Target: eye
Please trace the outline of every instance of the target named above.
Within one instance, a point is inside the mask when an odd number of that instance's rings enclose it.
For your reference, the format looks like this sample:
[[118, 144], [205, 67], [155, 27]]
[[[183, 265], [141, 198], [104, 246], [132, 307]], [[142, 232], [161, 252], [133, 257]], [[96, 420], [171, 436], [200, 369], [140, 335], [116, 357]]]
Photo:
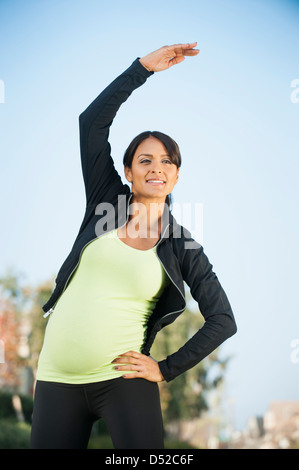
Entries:
[[168, 159], [165, 159], [164, 161], [163, 159], [163, 163], [173, 164], [172, 163], [172, 161]]
[[144, 159], [139, 162], [141, 163], [147, 163], [151, 161], [148, 159]]

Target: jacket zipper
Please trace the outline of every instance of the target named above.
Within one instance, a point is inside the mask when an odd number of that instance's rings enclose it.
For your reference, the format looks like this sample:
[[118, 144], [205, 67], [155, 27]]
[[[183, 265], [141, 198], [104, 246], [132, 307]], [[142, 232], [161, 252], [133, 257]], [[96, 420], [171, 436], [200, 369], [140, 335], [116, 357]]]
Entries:
[[77, 268], [79, 264], [81, 259], [82, 253], [86, 246], [97, 238], [99, 237], [96, 237], [94, 238], [85, 244], [81, 250], [79, 257], [79, 259], [76, 265], [73, 269], [68, 277], [68, 278], [61, 293], [53, 306], [53, 307], [48, 310], [43, 316], [45, 318], [52, 314], [56, 305], [58, 301], [62, 295], [66, 288], [70, 278], [74, 272]]
[[[186, 302], [185, 297], [183, 293], [177, 285], [169, 274], [165, 267], [165, 266], [159, 256], [157, 251], [156, 249], [156, 254], [169, 278], [173, 284], [177, 289], [180, 293], [184, 301], [185, 306], [186, 306]], [[162, 316], [161, 319], [178, 312], [182, 311], [184, 309], [179, 309], [181, 310], [174, 311]], [[164, 231], [164, 232], [156, 246], [157, 247], [160, 243], [164, 235], [167, 228], [168, 228], [169, 224], [168, 223]]]
[[[44, 318], [48, 317], [51, 313], [53, 313], [55, 307], [59, 299], [65, 290], [69, 281], [70, 278], [74, 272], [77, 268], [80, 262], [83, 251], [87, 245], [88, 245], [93, 241], [98, 238], [99, 238], [105, 234], [112, 232], [114, 229], [111, 230], [106, 232], [99, 236], [94, 238], [85, 244], [82, 248], [80, 252], [79, 259], [76, 265], [73, 269], [68, 278], [64, 286], [63, 290], [56, 301], [52, 308], [49, 309], [43, 316]], [[128, 210], [127, 211], [127, 216], [126, 221], [124, 225], [127, 223], [129, 215]], [[128, 201], [128, 206], [132, 196], [132, 194], [131, 194]], [[117, 229], [119, 228], [118, 226]]]
[[[79, 259], [76, 265], [73, 269], [68, 277], [68, 278], [61, 293], [53, 306], [53, 307], [48, 310], [43, 316], [44, 318], [48, 317], [51, 313], [53, 313], [55, 307], [58, 301], [62, 295], [66, 288], [70, 278], [74, 272], [77, 268], [79, 264], [81, 259], [82, 253], [86, 246], [88, 245], [97, 238], [99, 238], [100, 237], [96, 237], [94, 238], [85, 244], [81, 250], [79, 257]], [[101, 237], [103, 235], [102, 233]]]

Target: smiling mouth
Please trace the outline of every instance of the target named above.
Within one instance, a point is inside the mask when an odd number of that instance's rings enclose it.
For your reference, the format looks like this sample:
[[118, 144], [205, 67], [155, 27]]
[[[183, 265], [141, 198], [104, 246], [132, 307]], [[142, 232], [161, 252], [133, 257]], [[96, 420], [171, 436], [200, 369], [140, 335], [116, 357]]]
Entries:
[[164, 185], [166, 182], [162, 180], [153, 179], [151, 180], [147, 180], [146, 182], [152, 185], [156, 185], [156, 186], [160, 185]]

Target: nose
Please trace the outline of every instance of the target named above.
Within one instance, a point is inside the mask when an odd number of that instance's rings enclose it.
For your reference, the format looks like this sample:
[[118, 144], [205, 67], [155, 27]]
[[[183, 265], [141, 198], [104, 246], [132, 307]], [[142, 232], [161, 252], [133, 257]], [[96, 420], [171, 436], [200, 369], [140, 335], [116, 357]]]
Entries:
[[162, 172], [161, 165], [161, 163], [156, 161], [155, 162], [154, 161], [151, 169], [151, 173], [156, 173], [154, 172], [160, 173]]

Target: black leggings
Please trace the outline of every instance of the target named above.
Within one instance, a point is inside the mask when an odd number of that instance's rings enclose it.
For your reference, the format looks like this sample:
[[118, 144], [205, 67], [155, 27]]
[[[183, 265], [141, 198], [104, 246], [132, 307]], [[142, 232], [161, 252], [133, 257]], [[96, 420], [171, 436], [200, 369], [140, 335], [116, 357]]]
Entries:
[[115, 449], [164, 449], [163, 426], [158, 384], [144, 379], [125, 379], [121, 377], [96, 383], [78, 385], [41, 381], [37, 381], [35, 393], [30, 448], [35, 449], [86, 449], [87, 447], [93, 423], [100, 418], [104, 419], [110, 434]]

